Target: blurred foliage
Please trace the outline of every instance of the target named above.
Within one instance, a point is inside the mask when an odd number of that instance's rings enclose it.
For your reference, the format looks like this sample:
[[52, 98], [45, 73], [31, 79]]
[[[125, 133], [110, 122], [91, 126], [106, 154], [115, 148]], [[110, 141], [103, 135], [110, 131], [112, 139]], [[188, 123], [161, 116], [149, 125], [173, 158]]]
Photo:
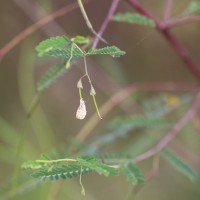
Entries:
[[[79, 142], [76, 137], [83, 127], [87, 127], [88, 119], [82, 122], [75, 120], [75, 111], [79, 102], [76, 86], [77, 81], [80, 77], [84, 68], [81, 61], [75, 59], [88, 56], [89, 69], [91, 73], [91, 77], [96, 89], [99, 102], [103, 104], [125, 85], [133, 82], [182, 81], [188, 83], [194, 81], [192, 77], [162, 39], [152, 30], [148, 30], [149, 26], [154, 28], [154, 23], [145, 17], [132, 12], [127, 13], [127, 4], [121, 1], [118, 12], [126, 14], [115, 14], [114, 21], [129, 22], [145, 26], [134, 26], [124, 23], [115, 23], [111, 22], [104, 36], [109, 44], [102, 44], [101, 48], [91, 49], [92, 38], [74, 35], [81, 34], [86, 35], [90, 33], [85, 24], [79, 10], [57, 19], [41, 29], [47, 36], [39, 31], [28, 37], [4, 58], [1, 64], [0, 83], [1, 96], [0, 103], [0, 149], [1, 177], [0, 199], [50, 199], [89, 199], [126, 199], [127, 194], [133, 191], [135, 199], [163, 200], [167, 199], [196, 200], [200, 198], [199, 188], [200, 140], [198, 115], [195, 122], [191, 121], [181, 132], [173, 142], [157, 156], [160, 161], [155, 164], [155, 157], [142, 162], [136, 166], [132, 161], [139, 155], [154, 147], [166, 133], [190, 107], [194, 99], [194, 92], [138, 92], [131, 96], [116, 109], [104, 117], [85, 142]], [[55, 10], [64, 6], [72, 1], [47, 1], [43, 0], [33, 1], [23, 1], [20, 7], [19, 0], [11, 2], [6, 1], [1, 4], [0, 21], [3, 27], [1, 31], [2, 35], [1, 44], [5, 44], [32, 23], [29, 18], [21, 9], [27, 11], [32, 16], [32, 20], [40, 17], [44, 10]], [[185, 27], [178, 28], [174, 31], [198, 63], [200, 61], [198, 56], [199, 48], [198, 43], [200, 31], [199, 24], [195, 23]], [[99, 27], [107, 14], [110, 1], [92, 1], [85, 7], [95, 27]], [[184, 1], [179, 2], [174, 1], [172, 17], [192, 15], [198, 15], [200, 9], [199, 1]], [[150, 2], [144, 1], [142, 3], [160, 17], [164, 2], [154, 0]], [[109, 175], [119, 175], [119, 170], [111, 166], [118, 167], [133, 185], [127, 182], [123, 176], [105, 177], [97, 176], [91, 171], [96, 171], [100, 174]], [[71, 158], [77, 158], [76, 164], [57, 163], [55, 160]], [[41, 92], [46, 91], [43, 96], [39, 96], [37, 105], [33, 102], [30, 113], [31, 98], [37, 97], [36, 88]], [[39, 55], [49, 55], [57, 58], [53, 60], [49, 57], [42, 59], [37, 59], [34, 47], [44, 39], [36, 48]], [[125, 49], [127, 55], [113, 61], [113, 58], [93, 55], [109, 55], [116, 57], [126, 54], [119, 49]], [[87, 101], [88, 116], [94, 113], [89, 98]], [[37, 159], [43, 152], [51, 156], [44, 154], [41, 159], [45, 162], [55, 161], [50, 164], [38, 163]], [[86, 196], [82, 198], [79, 183], [86, 188]], [[20, 157], [16, 158], [20, 140], [24, 144], [21, 150]], [[55, 37], [54, 30], [60, 32], [60, 36]], [[149, 181], [148, 176], [153, 170], [154, 174]], [[47, 180], [52, 179], [59, 181], [41, 181], [40, 178]], [[23, 169], [16, 170], [24, 162]], [[115, 69], [109, 74], [107, 73], [108, 69]], [[68, 68], [73, 65], [70, 74]], [[27, 126], [23, 129], [24, 120]], [[134, 186], [141, 182], [141, 186]], [[60, 180], [69, 178], [72, 180]], [[31, 173], [34, 178], [30, 177]]]

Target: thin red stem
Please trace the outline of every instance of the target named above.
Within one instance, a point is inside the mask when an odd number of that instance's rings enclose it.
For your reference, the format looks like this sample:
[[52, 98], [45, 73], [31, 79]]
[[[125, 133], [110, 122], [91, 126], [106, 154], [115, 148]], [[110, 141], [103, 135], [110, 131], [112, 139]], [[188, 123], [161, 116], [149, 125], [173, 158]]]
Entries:
[[[36, 31], [42, 27], [49, 23], [55, 19], [64, 15], [65, 14], [70, 12], [79, 7], [77, 3], [72, 3], [60, 9], [49, 15], [45, 17], [28, 27], [23, 31], [16, 36], [11, 40], [5, 46], [0, 49], [0, 63], [2, 60], [7, 54], [9, 52], [19, 43], [29, 35]], [[84, 3], [88, 3], [89, 1], [90, 0], [85, 0]]]
[[[101, 26], [99, 32], [98, 30], [98, 35], [101, 36], [102, 36], [108, 25], [117, 8], [120, 1], [121, 0], [113, 0], [107, 15]], [[100, 38], [98, 37], [96, 37], [92, 46], [92, 48], [96, 48], [97, 44], [98, 45]]]
[[168, 145], [174, 138], [183, 128], [197, 113], [199, 109], [200, 105], [200, 93], [198, 93], [195, 100], [193, 104], [189, 110], [174, 126], [159, 142], [158, 144], [151, 149], [144, 153], [140, 155], [136, 158], [135, 157], [134, 162], [138, 162], [146, 159], [158, 153]]
[[200, 69], [188, 52], [181, 44], [172, 33], [171, 34], [167, 26], [165, 26], [165, 23], [160, 22], [152, 13], [147, 10], [136, 0], [127, 0], [127, 1], [132, 7], [136, 9], [137, 12], [153, 20], [156, 25], [157, 30], [166, 38], [169, 43], [174, 49], [178, 55], [186, 65], [187, 67], [193, 74], [199, 81], [200, 79]]
[[165, 21], [169, 19], [171, 14], [172, 4], [173, 4], [173, 0], [166, 0], [166, 2], [164, 10], [164, 17], [163, 15], [164, 21]]
[[200, 16], [186, 16], [188, 17], [183, 17], [171, 20], [165, 22], [165, 26], [168, 28], [176, 27], [176, 26], [180, 25], [184, 25], [188, 23], [191, 23], [196, 21], [200, 21]]

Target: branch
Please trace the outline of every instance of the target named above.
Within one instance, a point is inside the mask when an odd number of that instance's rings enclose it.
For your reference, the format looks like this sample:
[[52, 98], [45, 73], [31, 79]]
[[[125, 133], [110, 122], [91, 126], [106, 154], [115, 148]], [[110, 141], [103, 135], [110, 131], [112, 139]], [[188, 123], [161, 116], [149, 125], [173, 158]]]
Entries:
[[[78, 8], [78, 4], [76, 3], [72, 3], [62, 8], [47, 16], [38, 21], [32, 25], [28, 27], [23, 31], [16, 36], [9, 42], [3, 47], [0, 50], [0, 63], [2, 60], [7, 54], [10, 51], [18, 44], [29, 35], [36, 31], [42, 27], [46, 25], [55, 19], [64, 15]], [[85, 0], [85, 3], [88, 3], [89, 1], [90, 0]]]
[[197, 95], [195, 100], [193, 104], [189, 110], [174, 126], [171, 131], [170, 131], [162, 138], [158, 144], [151, 149], [144, 153], [140, 155], [135, 159], [134, 158], [134, 162], [138, 162], [146, 159], [158, 153], [168, 145], [174, 138], [183, 128], [197, 113], [200, 106], [200, 91]]
[[163, 15], [164, 21], [168, 20], [171, 14], [172, 4], [173, 4], [173, 0], [166, 0], [166, 2], [164, 10], [164, 17]]
[[[106, 17], [101, 26], [99, 31], [98, 31], [97, 35], [101, 37], [106, 29], [116, 10], [120, 1], [121, 0], [113, 0], [113, 1]], [[92, 48], [96, 48], [97, 44], [98, 45], [100, 38], [96, 36], [94, 42], [92, 46]]]
[[[199, 85], [195, 84], [179, 83], [133, 83], [122, 89], [111, 97], [107, 102], [103, 104], [99, 110], [100, 110], [100, 112], [103, 116], [104, 117], [113, 109], [135, 91], [198, 91], [199, 89]], [[84, 125], [80, 131], [77, 135], [76, 138], [78, 141], [82, 142], [87, 139], [92, 132], [93, 130], [100, 121], [99, 117], [97, 117], [95, 112], [92, 116]]]
[[165, 26], [168, 28], [172, 28], [177, 26], [180, 25], [184, 25], [188, 23], [191, 23], [196, 21], [200, 21], [200, 16], [186, 16], [188, 17], [184, 17], [171, 20], [165, 22]]
[[169, 43], [174, 49], [180, 58], [181, 58], [188, 68], [199, 81], [200, 79], [200, 69], [197, 65], [193, 60], [193, 59], [188, 52], [179, 42], [176, 38], [168, 29], [169, 28], [165, 26], [165, 23], [160, 22], [156, 17], [147, 10], [136, 0], [127, 0], [127, 1], [131, 6], [137, 10], [137, 12], [153, 20], [156, 25], [157, 30], [167, 39]]

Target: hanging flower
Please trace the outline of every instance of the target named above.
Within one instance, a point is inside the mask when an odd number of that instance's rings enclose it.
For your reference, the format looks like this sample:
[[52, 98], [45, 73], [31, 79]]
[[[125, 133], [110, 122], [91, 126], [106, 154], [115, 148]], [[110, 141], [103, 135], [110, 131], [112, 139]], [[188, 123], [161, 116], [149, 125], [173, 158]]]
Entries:
[[85, 102], [81, 97], [80, 102], [80, 104], [76, 113], [76, 118], [81, 120], [84, 119], [87, 113], [86, 108]]

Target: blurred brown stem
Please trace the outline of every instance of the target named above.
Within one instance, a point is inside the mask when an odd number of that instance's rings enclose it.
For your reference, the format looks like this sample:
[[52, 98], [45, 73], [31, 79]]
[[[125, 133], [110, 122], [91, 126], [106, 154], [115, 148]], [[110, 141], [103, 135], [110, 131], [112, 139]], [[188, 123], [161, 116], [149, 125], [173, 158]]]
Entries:
[[142, 6], [138, 0], [127, 0], [128, 3], [139, 13], [153, 20], [156, 25], [157, 30], [166, 38], [169, 43], [174, 49], [178, 55], [186, 65], [187, 67], [193, 74], [199, 81], [200, 79], [200, 69], [194, 61], [193, 59], [188, 52], [181, 44], [176, 38], [169, 30], [169, 27], [166, 26], [165, 23], [161, 22], [150, 12]]
[[[49, 23], [55, 19], [64, 15], [72, 11], [77, 8], [78, 8], [78, 4], [76, 3], [72, 3], [66, 6], [43, 18], [32, 25], [28, 27], [23, 31], [16, 36], [11, 40], [3, 47], [0, 50], [0, 63], [2, 60], [7, 54], [10, 51], [19, 43], [29, 35], [31, 34], [42, 27]], [[85, 0], [84, 3], [87, 3], [91, 0]]]

